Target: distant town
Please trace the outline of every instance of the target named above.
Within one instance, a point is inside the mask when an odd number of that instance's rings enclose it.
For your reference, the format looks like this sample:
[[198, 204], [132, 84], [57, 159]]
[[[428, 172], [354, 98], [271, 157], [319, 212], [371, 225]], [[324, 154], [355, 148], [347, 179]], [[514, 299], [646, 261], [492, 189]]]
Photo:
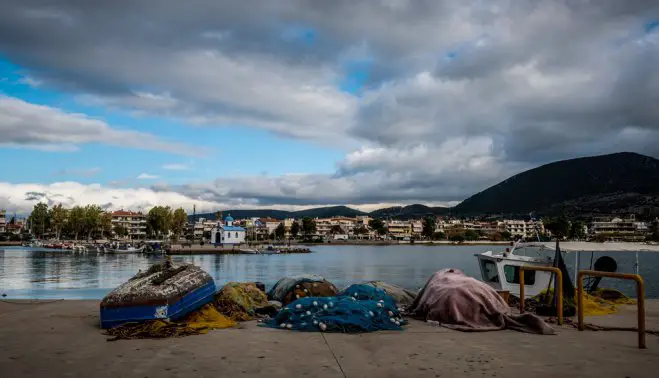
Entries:
[[4, 210], [0, 210], [0, 241], [21, 241], [33, 238], [79, 240], [110, 239], [130, 240], [165, 239], [173, 241], [210, 242], [219, 226], [228, 229], [223, 220], [230, 219], [229, 225], [240, 231], [241, 242], [258, 242], [301, 240], [307, 242], [394, 241], [440, 241], [459, 242], [527, 240], [548, 239], [559, 234], [562, 239], [600, 241], [659, 241], [659, 220], [647, 222], [635, 220], [634, 215], [616, 215], [595, 217], [589, 222], [559, 218], [541, 219], [528, 218], [524, 219], [479, 220], [441, 216], [426, 216], [419, 219], [402, 220], [361, 216], [350, 217], [340, 216], [324, 218], [278, 219], [263, 217], [253, 217], [245, 219], [232, 219], [228, 213], [217, 212], [211, 216], [189, 216], [184, 210], [161, 206], [156, 206], [146, 213], [127, 210], [106, 212], [96, 205], [66, 209], [59, 205], [51, 207], [41, 203], [36, 205], [29, 217], [22, 219], [10, 215]]

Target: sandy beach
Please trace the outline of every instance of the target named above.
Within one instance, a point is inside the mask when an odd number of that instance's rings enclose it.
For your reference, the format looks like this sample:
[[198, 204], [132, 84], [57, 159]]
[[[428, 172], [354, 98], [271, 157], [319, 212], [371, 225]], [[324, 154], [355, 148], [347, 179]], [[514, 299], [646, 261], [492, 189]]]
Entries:
[[[41, 377], [254, 377], [258, 376], [279, 377], [556, 377], [656, 377], [656, 369], [659, 365], [659, 337], [647, 334], [647, 350], [637, 349], [637, 333], [621, 331], [578, 331], [570, 326], [556, 327], [558, 335], [542, 336], [509, 331], [466, 333], [431, 326], [414, 320], [401, 332], [380, 332], [358, 335], [292, 332], [258, 327], [256, 322], [243, 323], [243, 329], [213, 330], [209, 334], [175, 339], [106, 341], [98, 327], [98, 301], [1, 301], [0, 306], [0, 375], [4, 378]], [[587, 318], [588, 322], [603, 325], [626, 327], [635, 327], [636, 316], [635, 307], [630, 305], [615, 315]], [[648, 330], [659, 330], [659, 300], [649, 300], [646, 309]]]

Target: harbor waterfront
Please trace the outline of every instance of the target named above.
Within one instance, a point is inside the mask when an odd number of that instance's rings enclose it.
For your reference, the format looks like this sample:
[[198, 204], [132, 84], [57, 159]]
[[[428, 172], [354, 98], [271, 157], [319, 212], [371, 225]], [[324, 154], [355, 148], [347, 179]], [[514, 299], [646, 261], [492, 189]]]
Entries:
[[[260, 281], [270, 288], [280, 277], [305, 273], [320, 275], [341, 287], [364, 280], [381, 280], [410, 289], [419, 289], [433, 272], [443, 268], [459, 268], [469, 276], [479, 278], [481, 274], [474, 254], [489, 250], [500, 251], [506, 247], [501, 245], [427, 246], [396, 245], [392, 246], [316, 245], [310, 247], [313, 253], [272, 255], [188, 255], [172, 256], [173, 262], [188, 262], [197, 265], [209, 273], [215, 280], [218, 287], [230, 281]], [[65, 251], [51, 251], [18, 247], [2, 247], [0, 251], [0, 295], [5, 294], [7, 298], [58, 299], [99, 299], [134, 275], [139, 270], [145, 271], [151, 265], [162, 260], [162, 256], [146, 256], [134, 254], [97, 256], [91, 255], [75, 256]], [[659, 253], [641, 252], [639, 256], [639, 272], [645, 279], [647, 298], [659, 298]], [[588, 268], [601, 255], [611, 256], [618, 262], [618, 272], [634, 273], [635, 254], [626, 252], [602, 253], [581, 252], [580, 257], [580, 269]], [[634, 285], [630, 282], [604, 279], [602, 286], [616, 288], [630, 296], [634, 296]], [[574, 262], [574, 254], [567, 254], [565, 258], [570, 273]], [[535, 251], [519, 251], [525, 253], [537, 255]]]

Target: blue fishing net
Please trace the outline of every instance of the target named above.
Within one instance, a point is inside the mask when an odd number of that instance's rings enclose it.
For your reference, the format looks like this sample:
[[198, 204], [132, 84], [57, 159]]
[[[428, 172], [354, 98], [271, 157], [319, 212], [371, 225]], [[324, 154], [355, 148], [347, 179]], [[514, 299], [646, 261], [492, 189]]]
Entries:
[[304, 331], [317, 331], [355, 333], [368, 332], [380, 330], [402, 330], [401, 325], [407, 324], [397, 309], [394, 300], [382, 290], [365, 285], [353, 285], [335, 297], [307, 297], [299, 299], [282, 308], [274, 318], [265, 321], [263, 325], [268, 327]]
[[391, 306], [396, 307], [396, 302], [393, 297], [386, 293], [383, 289], [377, 288], [373, 286], [365, 284], [353, 284], [339, 293], [338, 296], [342, 296], [353, 297], [358, 300], [362, 301], [364, 300], [383, 301]]

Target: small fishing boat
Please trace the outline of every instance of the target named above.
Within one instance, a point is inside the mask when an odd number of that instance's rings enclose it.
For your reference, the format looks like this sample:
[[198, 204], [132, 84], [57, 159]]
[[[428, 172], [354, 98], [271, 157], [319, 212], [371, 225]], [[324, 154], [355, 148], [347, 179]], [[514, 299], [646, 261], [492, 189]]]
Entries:
[[165, 254], [165, 250], [163, 247], [164, 242], [157, 240], [148, 240], [144, 242], [145, 245], [143, 250], [142, 253], [146, 255], [160, 255]]
[[108, 254], [125, 254], [142, 253], [145, 248], [144, 244], [143, 246], [137, 247], [125, 246], [121, 246], [117, 248], [105, 248], [105, 253]]
[[276, 248], [272, 245], [270, 245], [263, 249], [258, 250], [258, 253], [263, 254], [279, 254], [282, 252], [277, 248]]
[[137, 322], [160, 319], [176, 321], [189, 313], [212, 301], [216, 290], [216, 286], [212, 277], [199, 267], [189, 264], [174, 265], [168, 258], [164, 263], [151, 266], [146, 272], [140, 272], [125, 283], [115, 289], [104, 298], [100, 305], [101, 328], [107, 329], [129, 322]]
[[[570, 253], [574, 254], [573, 274], [572, 281], [576, 282], [579, 269], [579, 252], [602, 252], [606, 253], [617, 252], [634, 252], [636, 260], [634, 267], [634, 272], [627, 272], [638, 274], [638, 252], [652, 251], [659, 252], [659, 245], [654, 244], [627, 242], [607, 242], [603, 243], [589, 242], [563, 242], [559, 244], [555, 242], [539, 242], [514, 243], [512, 249], [508, 248], [503, 252], [496, 253], [489, 251], [475, 255], [479, 262], [482, 280], [496, 290], [508, 292], [518, 297], [520, 292], [520, 267], [540, 266], [544, 267], [561, 266], [559, 259], [563, 260], [563, 254]], [[543, 271], [525, 271], [524, 275], [525, 283], [525, 294], [530, 297], [538, 295], [549, 287], [554, 278], [554, 273]], [[614, 272], [618, 265], [613, 259], [607, 256], [601, 256], [593, 267], [597, 270], [598, 263], [608, 266], [604, 267]], [[535, 251], [536, 257], [518, 253], [527, 249]], [[553, 253], [553, 257], [539, 255], [541, 251]]]
[[35, 248], [42, 248], [44, 245], [42, 241], [36, 240], [31, 240], [27, 245], [28, 247]]

